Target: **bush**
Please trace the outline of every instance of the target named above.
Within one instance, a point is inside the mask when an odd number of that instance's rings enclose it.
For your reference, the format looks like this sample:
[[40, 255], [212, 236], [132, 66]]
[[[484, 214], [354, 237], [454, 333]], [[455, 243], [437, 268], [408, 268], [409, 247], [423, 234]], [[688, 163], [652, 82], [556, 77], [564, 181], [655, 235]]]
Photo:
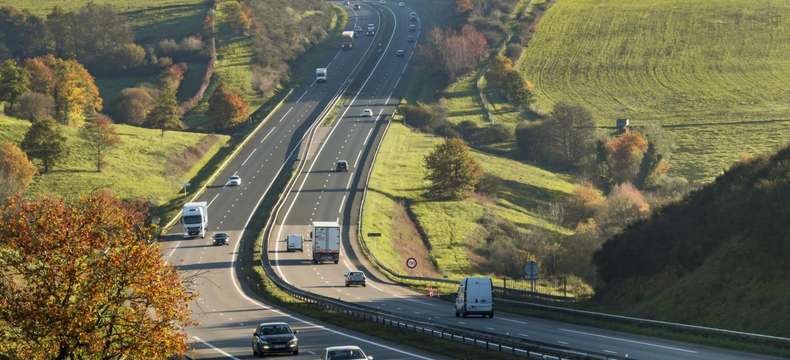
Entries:
[[425, 131], [434, 128], [437, 115], [431, 106], [422, 103], [418, 103], [415, 105], [405, 105], [400, 108], [404, 115], [404, 123], [411, 127]]
[[503, 187], [503, 183], [502, 179], [496, 176], [488, 174], [484, 174], [480, 179], [480, 180], [476, 187], [476, 192], [487, 196], [496, 197], [499, 192]]
[[463, 199], [471, 195], [483, 173], [482, 169], [461, 139], [447, 139], [444, 143], [437, 145], [435, 149], [425, 157], [426, 177], [431, 183], [428, 194], [431, 198], [442, 199]]
[[515, 62], [519, 59], [523, 50], [523, 48], [517, 43], [517, 39], [513, 39], [514, 43], [509, 44], [506, 49], [505, 51], [505, 55], [511, 60]]
[[472, 141], [474, 137], [479, 129], [477, 123], [471, 120], [465, 120], [460, 123], [456, 125], [456, 130], [462, 135], [465, 140]]
[[495, 124], [482, 129], [481, 129], [474, 138], [475, 143], [486, 144], [499, 143], [503, 142], [512, 141], [514, 137], [513, 131], [509, 128], [501, 124]]
[[546, 161], [547, 153], [547, 147], [546, 128], [543, 122], [535, 122], [522, 121], [518, 125], [515, 131], [516, 144], [519, 157], [525, 160], [536, 161]]
[[8, 142], [0, 144], [0, 204], [6, 199], [16, 194], [24, 192], [31, 182], [35, 172], [35, 167], [29, 160], [27, 156], [19, 147], [12, 143]]
[[134, 125], [141, 125], [145, 122], [148, 115], [154, 105], [156, 95], [149, 89], [141, 87], [135, 88], [127, 88], [122, 90], [114, 108], [114, 117], [123, 122]]

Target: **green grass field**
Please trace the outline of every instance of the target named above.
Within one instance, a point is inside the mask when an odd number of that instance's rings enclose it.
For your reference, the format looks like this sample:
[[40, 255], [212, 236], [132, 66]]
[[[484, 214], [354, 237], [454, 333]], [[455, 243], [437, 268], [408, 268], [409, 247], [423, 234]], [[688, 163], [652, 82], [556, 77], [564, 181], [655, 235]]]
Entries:
[[[600, 125], [612, 126], [616, 117], [629, 116], [635, 125], [657, 122], [667, 125], [685, 125], [689, 127], [672, 129], [683, 152], [672, 171], [695, 181], [709, 181], [743, 152], [766, 153], [776, 149], [775, 145], [790, 141], [790, 122], [766, 124], [762, 120], [790, 120], [790, 106], [786, 91], [790, 75], [790, 2], [777, 0], [712, 0], [702, 1], [668, 0], [619, 1], [610, 0], [557, 1], [541, 20], [536, 33], [519, 62], [519, 69], [535, 84], [537, 97], [536, 110], [546, 113], [559, 100], [574, 102], [590, 108]], [[715, 124], [738, 122], [737, 126], [720, 126]], [[713, 140], [703, 136], [715, 133]]]
[[[50, 173], [35, 177], [28, 191], [30, 195], [54, 194], [66, 197], [73, 197], [100, 188], [110, 188], [114, 193], [123, 198], [145, 198], [156, 204], [162, 204], [178, 196], [182, 183], [192, 178], [228, 140], [227, 136], [211, 135], [182, 132], [166, 132], [163, 140], [160, 139], [160, 131], [124, 125], [115, 125], [116, 132], [120, 135], [123, 142], [120, 146], [108, 153], [105, 159], [106, 165], [101, 173], [95, 172], [95, 159], [84, 146], [76, 128], [63, 127], [63, 132], [67, 137], [68, 156], [53, 169]], [[0, 141], [10, 141], [20, 143], [29, 126], [30, 122], [5, 116], [0, 116]], [[190, 147], [200, 148], [201, 157], [195, 158], [185, 154], [185, 150]]]
[[[427, 235], [431, 246], [430, 259], [442, 272], [451, 277], [469, 274], [475, 271], [473, 262], [470, 258], [470, 249], [477, 240], [473, 235], [479, 230], [478, 219], [487, 211], [514, 222], [524, 230], [539, 228], [566, 234], [570, 231], [542, 219], [538, 214], [538, 209], [562, 198], [573, 190], [569, 177], [553, 173], [516, 161], [479, 152], [473, 154], [487, 173], [501, 179], [502, 187], [495, 197], [476, 196], [464, 201], [429, 201], [422, 196], [428, 184], [424, 179], [423, 158], [442, 140], [437, 137], [413, 131], [399, 122], [394, 122], [391, 126], [375, 164], [363, 216], [363, 232], [382, 232], [382, 237], [364, 239], [374, 256], [392, 269], [404, 271], [403, 261], [412, 254], [402, 252], [403, 240], [393, 236], [405, 224], [393, 222], [400, 201], [409, 203], [417, 221]], [[421, 241], [417, 238], [408, 241]]]

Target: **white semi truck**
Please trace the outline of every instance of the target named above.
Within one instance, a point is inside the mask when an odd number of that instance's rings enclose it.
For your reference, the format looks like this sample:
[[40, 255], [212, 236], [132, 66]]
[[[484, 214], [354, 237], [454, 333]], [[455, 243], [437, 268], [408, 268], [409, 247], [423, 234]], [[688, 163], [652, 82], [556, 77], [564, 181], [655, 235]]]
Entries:
[[339, 261], [340, 251], [340, 242], [341, 238], [340, 231], [340, 225], [336, 222], [323, 222], [317, 221], [312, 224], [311, 236], [313, 239], [313, 263], [319, 263], [325, 261], [333, 261], [336, 265]]
[[191, 238], [199, 236], [204, 239], [207, 227], [207, 208], [208, 206], [206, 202], [191, 202], [184, 204], [182, 209], [181, 220], [184, 230], [184, 236], [187, 238]]
[[316, 82], [326, 82], [327, 80], [327, 68], [316, 68]]
[[342, 40], [341, 47], [345, 49], [351, 49], [353, 46], [353, 41], [355, 33], [354, 31], [343, 31], [342, 34]]

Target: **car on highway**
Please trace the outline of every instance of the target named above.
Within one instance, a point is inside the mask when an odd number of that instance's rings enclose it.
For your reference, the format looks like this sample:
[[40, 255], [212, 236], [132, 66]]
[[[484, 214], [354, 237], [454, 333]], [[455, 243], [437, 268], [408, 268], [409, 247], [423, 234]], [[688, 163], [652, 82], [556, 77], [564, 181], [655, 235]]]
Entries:
[[289, 353], [297, 356], [299, 352], [298, 344], [297, 331], [293, 330], [287, 323], [279, 322], [273, 322], [271, 323], [261, 323], [256, 328], [252, 338], [252, 348], [254, 356], [264, 356], [271, 353]]
[[409, 24], [409, 31], [416, 31], [417, 27], [416, 24]]
[[400, 49], [395, 52], [396, 57], [397, 56], [400, 57], [404, 57], [405, 55], [405, 50], [400, 50]]
[[362, 349], [357, 346], [333, 346], [325, 349], [322, 354], [321, 360], [373, 360], [373, 356], [367, 356]]
[[373, 112], [372, 109], [368, 108], [365, 108], [362, 113], [362, 117], [371, 117], [373, 116]]
[[213, 241], [212, 245], [216, 246], [221, 245], [229, 245], [229, 238], [230, 238], [228, 234], [223, 232], [217, 232], [219, 233], [215, 233], [212, 237]]
[[354, 4], [353, 8], [355, 9], [353, 10], [358, 10], [360, 9], [360, 5], [358, 4]]
[[227, 186], [240, 186], [241, 184], [241, 180], [240, 176], [236, 175], [233, 175], [228, 178]]
[[407, 38], [407, 42], [411, 43], [415, 42], [415, 37], [411, 35], [410, 34]]
[[364, 31], [363, 30], [361, 26], [355, 26], [354, 31], [356, 32], [354, 33], [360, 34]]
[[335, 165], [335, 167], [334, 171], [337, 172], [347, 172], [349, 168], [348, 166], [348, 162], [345, 160], [338, 160]]
[[410, 20], [411, 21], [417, 21], [417, 14], [416, 12], [412, 12], [409, 14]]
[[399, 2], [398, 5], [400, 7], [405, 7], [405, 2]]
[[380, 0], [379, 3], [383, 5], [387, 4], [386, 3], [386, 0]]
[[351, 271], [345, 274], [345, 286], [348, 287], [354, 285], [358, 285], [366, 287], [366, 277], [364, 273], [360, 271]]

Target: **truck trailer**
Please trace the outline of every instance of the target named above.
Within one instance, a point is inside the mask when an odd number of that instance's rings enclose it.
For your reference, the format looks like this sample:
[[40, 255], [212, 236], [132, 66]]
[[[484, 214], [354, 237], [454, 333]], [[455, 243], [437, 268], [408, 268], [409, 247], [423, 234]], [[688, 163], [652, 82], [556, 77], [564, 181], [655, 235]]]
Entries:
[[351, 49], [353, 46], [353, 41], [355, 33], [354, 31], [343, 31], [342, 34], [342, 40], [341, 47], [344, 49]]
[[184, 204], [181, 214], [181, 220], [184, 230], [184, 238], [190, 238], [199, 236], [204, 239], [205, 237], [207, 226], [207, 208], [208, 206], [206, 202], [192, 202]]
[[320, 263], [326, 261], [333, 261], [336, 265], [339, 261], [340, 251], [340, 241], [341, 239], [339, 222], [323, 222], [317, 221], [312, 224], [311, 236], [313, 239], [313, 263]]

